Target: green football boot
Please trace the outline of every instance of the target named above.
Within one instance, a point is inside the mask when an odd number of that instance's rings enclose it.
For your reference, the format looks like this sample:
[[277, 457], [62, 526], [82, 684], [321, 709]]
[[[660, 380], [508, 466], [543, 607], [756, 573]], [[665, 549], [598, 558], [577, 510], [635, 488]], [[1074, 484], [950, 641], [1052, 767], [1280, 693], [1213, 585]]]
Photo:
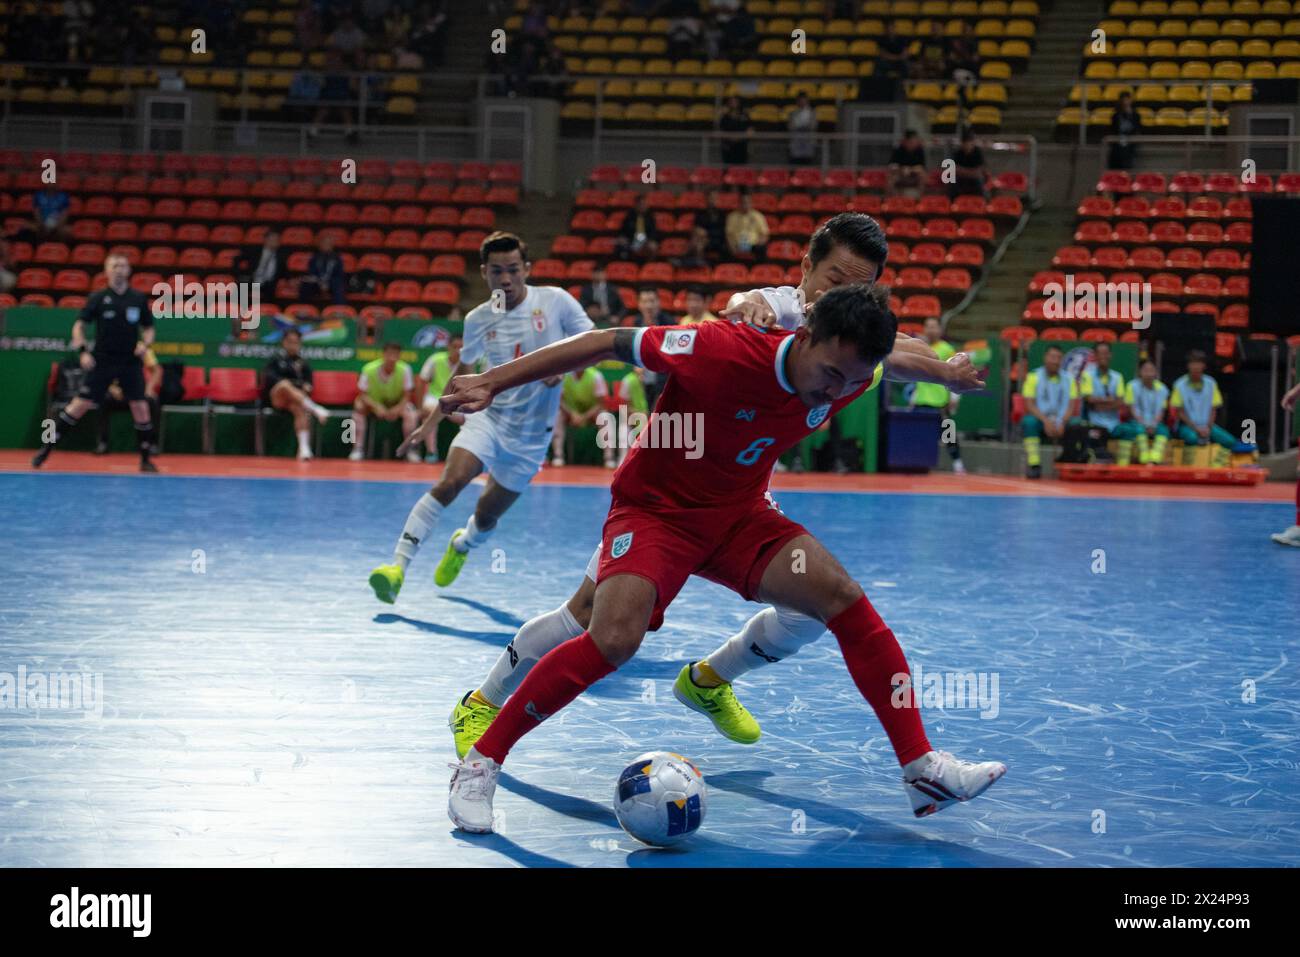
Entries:
[[455, 747], [458, 758], [463, 759], [468, 751], [486, 731], [501, 709], [471, 700], [471, 693], [467, 693], [456, 703], [448, 723], [453, 733]]
[[404, 580], [404, 572], [398, 565], [392, 564], [380, 565], [373, 570], [369, 578], [369, 583], [380, 601], [390, 604], [394, 604]]
[[701, 688], [691, 678], [692, 661], [686, 665], [679, 674], [673, 686], [673, 695], [685, 706], [708, 717], [722, 735], [733, 741], [743, 744], [752, 744], [758, 741], [762, 732], [757, 721], [737, 699], [729, 682], [714, 688]]
[[463, 528], [455, 531], [449, 541], [446, 551], [436, 567], [434, 577], [435, 583], [442, 588], [454, 583], [468, 557], [468, 551], [462, 552], [456, 549], [453, 544], [457, 537], [465, 534], [467, 530]]

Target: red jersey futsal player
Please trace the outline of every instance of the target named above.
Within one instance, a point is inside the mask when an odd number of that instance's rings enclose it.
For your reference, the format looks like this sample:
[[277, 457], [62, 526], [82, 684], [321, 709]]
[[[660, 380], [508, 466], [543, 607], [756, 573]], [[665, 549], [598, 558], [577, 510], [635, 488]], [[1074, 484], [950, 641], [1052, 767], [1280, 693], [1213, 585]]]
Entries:
[[[614, 478], [610, 511], [603, 532], [598, 582], [589, 629], [545, 654], [454, 771], [449, 794], [449, 816], [460, 830], [491, 831], [493, 797], [503, 761], [521, 737], [633, 656], [647, 631], [659, 628], [665, 610], [692, 573], [722, 584], [748, 599], [789, 608], [820, 620], [837, 637], [850, 675], [884, 727], [903, 771], [903, 786], [918, 816], [976, 797], [1005, 773], [1004, 764], [967, 762], [931, 748], [910, 688], [892, 681], [909, 670], [899, 644], [858, 585], [808, 531], [770, 506], [765, 493], [773, 461], [870, 387], [875, 370], [893, 348], [897, 320], [866, 286], [848, 285], [826, 292], [813, 308], [808, 324], [791, 335], [775, 335], [736, 322], [586, 332], [478, 375], [456, 377], [441, 401], [444, 412], [479, 411], [506, 389], [609, 359], [631, 362], [669, 377], [654, 414], [666, 423], [702, 416], [705, 428], [702, 456], [698, 446], [679, 448], [642, 437]], [[661, 437], [671, 431], [651, 423], [646, 431]]]

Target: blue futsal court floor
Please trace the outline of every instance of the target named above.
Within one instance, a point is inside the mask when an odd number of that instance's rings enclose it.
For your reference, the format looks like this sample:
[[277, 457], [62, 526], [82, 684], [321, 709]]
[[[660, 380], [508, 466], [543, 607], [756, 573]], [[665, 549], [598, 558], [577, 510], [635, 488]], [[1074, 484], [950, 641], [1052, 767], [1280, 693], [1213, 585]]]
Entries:
[[[922, 820], [912, 818], [885, 735], [852, 684], [831, 635], [736, 685], [765, 731], [757, 746], [734, 745], [672, 699], [671, 684], [683, 662], [709, 652], [758, 609], [709, 582], [691, 581], [637, 658], [525, 738], [512, 754], [497, 798], [502, 834], [459, 836], [445, 816], [452, 743], [446, 723], [454, 699], [478, 683], [519, 624], [569, 597], [598, 538], [609, 496], [605, 488], [534, 486], [502, 522], [488, 553], [476, 552], [453, 588], [439, 591], [431, 576], [446, 537], [470, 512], [477, 487], [464, 494], [414, 563], [397, 606], [379, 605], [365, 583], [370, 568], [386, 560], [422, 483], [0, 474], [0, 571], [7, 593], [0, 616], [0, 674], [90, 672], [103, 678], [98, 713], [0, 707], [0, 866], [436, 865], [471, 866], [1262, 866], [1300, 863], [1300, 814], [1292, 794], [1300, 777], [1300, 688], [1296, 660], [1300, 557], [1267, 541], [1290, 515], [1287, 506], [1181, 501], [782, 492], [779, 500], [854, 573], [925, 675], [976, 672], [996, 698], [925, 709], [931, 741], [961, 757], [1004, 760], [1009, 773], [982, 798]], [[698, 762], [710, 787], [703, 829], [686, 847], [644, 850], [619, 829], [610, 806], [615, 777], [629, 759], [650, 749], [678, 750]]]

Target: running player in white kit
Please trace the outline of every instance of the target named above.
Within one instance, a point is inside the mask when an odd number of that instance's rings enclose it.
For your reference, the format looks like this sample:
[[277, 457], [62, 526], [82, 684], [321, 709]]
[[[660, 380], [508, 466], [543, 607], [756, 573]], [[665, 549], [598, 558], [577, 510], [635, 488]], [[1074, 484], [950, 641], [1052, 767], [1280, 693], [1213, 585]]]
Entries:
[[[368, 580], [378, 599], [393, 604], [403, 582], [407, 566], [446, 508], [474, 478], [486, 470], [489, 478], [466, 527], [455, 531], [435, 572], [435, 583], [444, 587], [454, 582], [471, 550], [485, 543], [500, 518], [516, 500], [540, 468], [547, 453], [561, 398], [560, 377], [526, 385], [503, 393], [489, 409], [468, 415], [451, 445], [442, 478], [413, 507], [395, 547], [392, 563], [375, 567]], [[452, 376], [466, 374], [483, 358], [491, 368], [594, 327], [582, 306], [565, 289], [526, 285], [530, 267], [525, 243], [515, 234], [494, 231], [480, 246], [481, 271], [492, 297], [466, 315], [460, 360]], [[406, 440], [402, 447], [416, 447], [437, 426], [442, 414], [435, 410]]]

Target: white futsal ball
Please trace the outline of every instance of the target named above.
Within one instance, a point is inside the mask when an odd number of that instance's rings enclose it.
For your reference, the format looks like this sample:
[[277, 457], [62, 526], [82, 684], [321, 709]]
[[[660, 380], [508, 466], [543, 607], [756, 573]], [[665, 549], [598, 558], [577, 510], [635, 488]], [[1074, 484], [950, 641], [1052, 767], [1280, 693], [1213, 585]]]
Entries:
[[614, 807], [619, 823], [627, 833], [640, 842], [654, 846], [667, 846], [681, 841], [697, 831], [703, 820], [706, 807], [706, 788], [703, 777], [694, 764], [680, 754], [660, 751], [643, 754], [627, 766], [620, 775], [615, 788]]

